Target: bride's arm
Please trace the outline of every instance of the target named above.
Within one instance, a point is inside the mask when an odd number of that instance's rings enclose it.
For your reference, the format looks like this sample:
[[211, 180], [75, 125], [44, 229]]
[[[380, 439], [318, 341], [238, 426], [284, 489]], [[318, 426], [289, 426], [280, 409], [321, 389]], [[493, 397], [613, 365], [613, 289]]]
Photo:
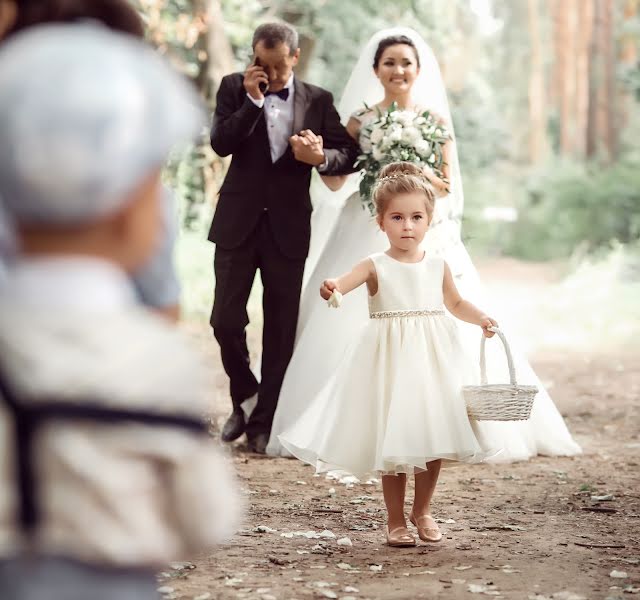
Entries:
[[424, 165], [423, 172], [435, 190], [437, 198], [442, 197], [450, 193], [450, 171], [449, 160], [452, 140], [449, 140], [443, 147], [443, 159], [442, 172], [444, 179], [439, 177], [428, 165]]
[[377, 281], [375, 269], [371, 260], [367, 258], [356, 265], [350, 272], [343, 275], [336, 279], [326, 279], [323, 283], [320, 289], [320, 294], [323, 299], [328, 300], [335, 289], [343, 295], [352, 291], [366, 282], [370, 289], [376, 286]]
[[[348, 176], [349, 175], [332, 176], [322, 175], [321, 178], [325, 185], [332, 191], [337, 191], [343, 186]], [[359, 136], [360, 123], [355, 117], [351, 117], [348, 122], [346, 127], [347, 131], [352, 138], [357, 141]]]

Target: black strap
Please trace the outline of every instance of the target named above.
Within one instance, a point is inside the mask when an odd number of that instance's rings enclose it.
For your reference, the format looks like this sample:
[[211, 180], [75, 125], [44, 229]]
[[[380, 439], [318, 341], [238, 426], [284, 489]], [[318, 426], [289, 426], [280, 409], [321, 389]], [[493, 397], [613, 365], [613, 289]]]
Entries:
[[0, 367], [0, 401], [4, 401], [13, 417], [15, 425], [16, 467], [20, 508], [19, 513], [22, 530], [26, 536], [31, 536], [37, 527], [39, 519], [37, 481], [35, 475], [34, 437], [38, 429], [45, 423], [55, 421], [80, 422], [86, 421], [104, 424], [122, 424], [131, 423], [148, 426], [171, 427], [188, 431], [195, 434], [207, 435], [208, 431], [204, 421], [195, 418], [178, 415], [161, 414], [148, 411], [105, 407], [87, 402], [79, 403], [47, 400], [24, 403], [19, 400], [7, 378]]

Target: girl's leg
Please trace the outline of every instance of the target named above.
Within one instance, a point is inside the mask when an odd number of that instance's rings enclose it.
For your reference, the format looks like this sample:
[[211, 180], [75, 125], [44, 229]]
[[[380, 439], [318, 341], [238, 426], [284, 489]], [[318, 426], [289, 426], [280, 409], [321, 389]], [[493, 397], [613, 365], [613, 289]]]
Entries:
[[406, 527], [406, 522], [404, 512], [404, 505], [406, 486], [406, 474], [402, 473], [397, 475], [383, 475], [382, 480], [383, 494], [386, 507], [388, 514], [388, 527], [390, 532], [399, 527]]
[[430, 507], [442, 464], [441, 460], [432, 461], [427, 464], [427, 470], [415, 474], [415, 493], [413, 507], [412, 511], [414, 516], [417, 517], [430, 514]]
[[415, 474], [415, 496], [410, 519], [417, 528], [419, 536], [423, 541], [430, 542], [437, 542], [442, 539], [442, 535], [434, 519], [430, 514], [431, 501], [435, 490], [442, 462], [439, 460], [427, 463], [427, 471], [423, 471]]

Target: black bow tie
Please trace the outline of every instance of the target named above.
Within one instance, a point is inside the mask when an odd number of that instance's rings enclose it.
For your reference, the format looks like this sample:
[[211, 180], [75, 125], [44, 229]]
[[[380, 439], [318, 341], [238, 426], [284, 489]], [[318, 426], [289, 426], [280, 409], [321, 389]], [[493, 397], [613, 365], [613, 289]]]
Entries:
[[282, 90], [275, 92], [271, 91], [267, 91], [264, 95], [266, 97], [270, 95], [276, 95], [281, 99], [286, 102], [289, 96], [289, 88], [283, 88]]

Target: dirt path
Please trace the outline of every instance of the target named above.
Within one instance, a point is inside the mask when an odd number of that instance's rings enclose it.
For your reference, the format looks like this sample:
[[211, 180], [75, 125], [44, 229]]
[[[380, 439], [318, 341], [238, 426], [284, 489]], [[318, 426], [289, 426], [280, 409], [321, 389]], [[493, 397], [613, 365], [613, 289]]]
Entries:
[[[544, 382], [553, 384], [552, 393], [572, 432], [586, 452], [575, 458], [537, 458], [528, 462], [505, 465], [464, 466], [443, 471], [434, 502], [434, 511], [446, 536], [442, 543], [409, 549], [390, 549], [384, 545], [384, 513], [379, 484], [347, 484], [314, 476], [311, 469], [294, 460], [261, 458], [245, 453], [242, 443], [232, 447], [232, 456], [250, 507], [243, 530], [229, 544], [183, 568], [166, 573], [162, 578], [166, 598], [273, 600], [313, 598], [404, 599], [420, 598], [467, 599], [488, 595], [503, 598], [544, 600], [553, 597], [560, 600], [633, 598], [640, 588], [640, 363], [622, 349], [605, 355], [546, 352], [533, 362]], [[207, 331], [197, 329], [194, 334], [217, 361], [216, 349]], [[229, 407], [223, 391], [217, 394], [216, 419], [220, 423]], [[547, 286], [548, 274], [537, 279], [524, 267], [523, 278]], [[281, 534], [313, 531], [326, 537], [285, 537]], [[216, 388], [224, 391], [225, 381], [217, 362]], [[347, 536], [352, 545], [339, 545], [338, 540]], [[614, 571], [626, 573], [625, 577], [611, 577]]]

